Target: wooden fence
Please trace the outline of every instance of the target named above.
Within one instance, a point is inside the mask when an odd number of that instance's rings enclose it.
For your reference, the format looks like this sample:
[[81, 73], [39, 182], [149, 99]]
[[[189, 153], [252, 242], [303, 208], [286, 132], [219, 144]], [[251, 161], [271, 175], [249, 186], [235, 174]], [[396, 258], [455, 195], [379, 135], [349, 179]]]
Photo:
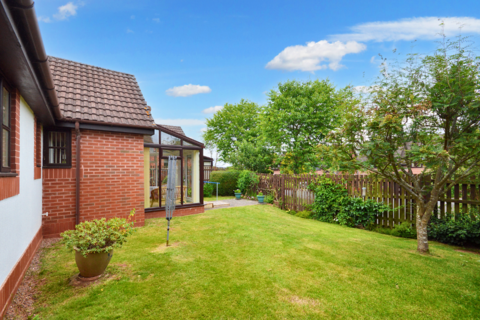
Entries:
[[[335, 182], [344, 185], [348, 191], [349, 195], [356, 197], [362, 197], [384, 203], [391, 207], [392, 211], [382, 213], [377, 218], [377, 225], [385, 227], [392, 227], [405, 221], [415, 224], [416, 203], [414, 198], [406, 192], [404, 188], [395, 182], [369, 175], [347, 175], [325, 174], [325, 177], [330, 178]], [[299, 211], [307, 209], [314, 201], [314, 194], [307, 187], [321, 176], [317, 174], [311, 175], [279, 175], [259, 174], [259, 190], [274, 197], [275, 204], [284, 209]], [[480, 179], [472, 178], [456, 185], [447, 192], [444, 197], [439, 200], [436, 207], [436, 213], [440, 219], [447, 214], [468, 214], [478, 210], [480, 206]], [[424, 183], [429, 184], [432, 180], [425, 180]]]
[[204, 181], [210, 181], [210, 176], [211, 172], [216, 171], [222, 171], [226, 170], [225, 168], [221, 168], [209, 166], [204, 166]]

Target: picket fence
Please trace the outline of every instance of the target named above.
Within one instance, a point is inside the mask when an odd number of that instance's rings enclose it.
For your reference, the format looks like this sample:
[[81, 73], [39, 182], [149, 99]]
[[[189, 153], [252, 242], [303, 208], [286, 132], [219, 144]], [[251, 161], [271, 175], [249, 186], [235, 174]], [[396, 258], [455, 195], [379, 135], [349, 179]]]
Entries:
[[[345, 186], [351, 196], [374, 200], [386, 204], [391, 207], [392, 211], [384, 212], [377, 217], [377, 225], [384, 227], [392, 227], [405, 221], [415, 224], [416, 202], [414, 198], [406, 192], [405, 188], [395, 182], [380, 178], [373, 175], [325, 174], [323, 176]], [[275, 205], [286, 210], [302, 211], [308, 209], [313, 203], [315, 198], [313, 193], [307, 187], [321, 177], [319, 174], [282, 175], [258, 174], [259, 178], [258, 190], [273, 196]], [[439, 218], [443, 218], [448, 214], [456, 215], [463, 214], [471, 214], [480, 208], [480, 178], [474, 177], [455, 185], [438, 201], [435, 212]], [[431, 183], [431, 179], [428, 177], [422, 182], [426, 184]]]

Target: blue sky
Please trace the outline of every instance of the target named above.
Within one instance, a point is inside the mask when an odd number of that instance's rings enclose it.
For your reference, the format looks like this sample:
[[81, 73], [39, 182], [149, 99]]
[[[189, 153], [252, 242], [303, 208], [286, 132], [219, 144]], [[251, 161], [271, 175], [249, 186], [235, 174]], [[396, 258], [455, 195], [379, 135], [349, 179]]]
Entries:
[[[200, 141], [205, 119], [226, 103], [235, 103], [243, 98], [262, 104], [266, 103], [265, 93], [287, 80], [309, 80], [329, 78], [336, 86], [369, 86], [379, 73], [379, 54], [391, 59], [411, 52], [430, 53], [434, 50], [440, 29], [438, 18], [445, 18], [445, 30], [448, 36], [458, 35], [460, 23], [463, 27], [461, 33], [472, 35], [475, 41], [480, 33], [480, 1], [300, 1], [158, 1], [118, 1], [103, 0], [99, 1], [37, 0], [35, 5], [47, 54], [135, 75], [157, 123], [181, 125], [189, 136]], [[397, 55], [391, 52], [397, 48]]]

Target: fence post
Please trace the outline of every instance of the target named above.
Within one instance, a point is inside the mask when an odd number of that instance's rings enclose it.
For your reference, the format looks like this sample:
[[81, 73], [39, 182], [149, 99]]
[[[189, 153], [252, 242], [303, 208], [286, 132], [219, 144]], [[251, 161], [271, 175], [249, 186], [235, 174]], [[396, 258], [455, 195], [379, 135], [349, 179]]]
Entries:
[[281, 175], [280, 184], [281, 182], [281, 188], [282, 202], [281, 209], [284, 210], [285, 210], [285, 179], [284, 175]]

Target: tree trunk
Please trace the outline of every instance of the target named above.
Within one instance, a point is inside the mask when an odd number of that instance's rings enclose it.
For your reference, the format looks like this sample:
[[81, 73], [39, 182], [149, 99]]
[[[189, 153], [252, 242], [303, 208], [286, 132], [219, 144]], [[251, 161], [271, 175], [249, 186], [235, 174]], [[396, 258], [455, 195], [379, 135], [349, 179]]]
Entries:
[[428, 254], [429, 252], [428, 236], [427, 232], [427, 228], [428, 222], [424, 222], [422, 218], [417, 214], [416, 224], [417, 236], [417, 251], [422, 254]]

